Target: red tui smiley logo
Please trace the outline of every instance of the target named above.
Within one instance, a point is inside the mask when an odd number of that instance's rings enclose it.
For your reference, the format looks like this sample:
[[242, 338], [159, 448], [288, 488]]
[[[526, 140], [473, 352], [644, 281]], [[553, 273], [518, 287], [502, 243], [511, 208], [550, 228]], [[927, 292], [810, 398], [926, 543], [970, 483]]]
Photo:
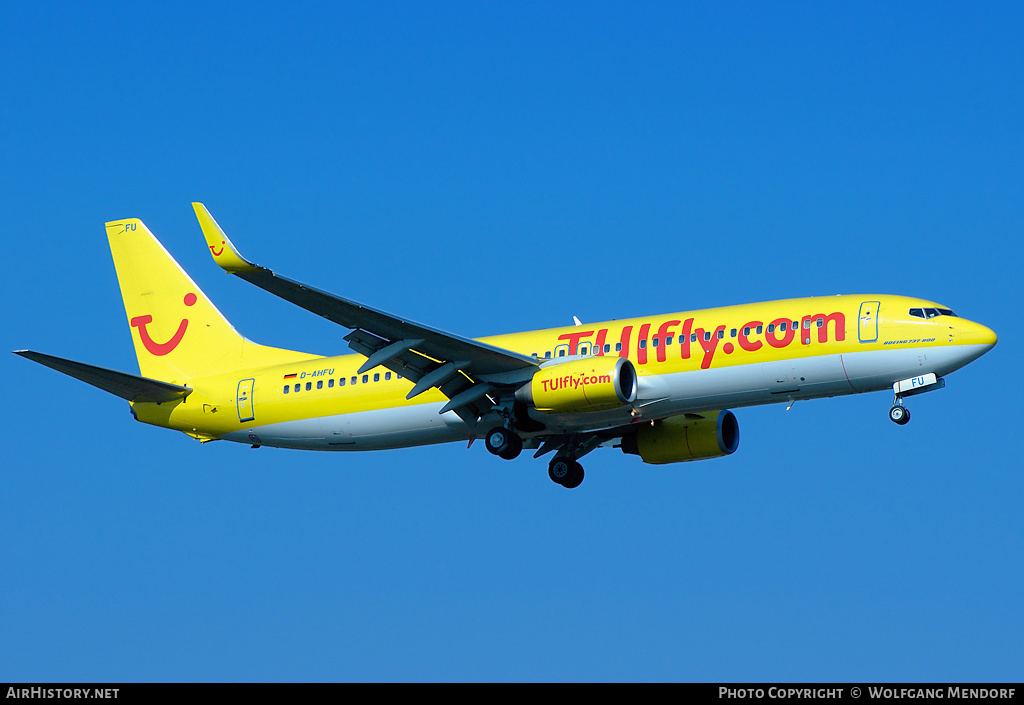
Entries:
[[[167, 342], [159, 343], [153, 340], [146, 327], [153, 319], [151, 315], [147, 314], [130, 319], [130, 325], [139, 329], [140, 338], [147, 351], [156, 356], [166, 355], [176, 348], [185, 334], [188, 324], [188, 318], [182, 320], [174, 334]], [[191, 307], [197, 302], [197, 295], [190, 292], [182, 299], [185, 305]]]

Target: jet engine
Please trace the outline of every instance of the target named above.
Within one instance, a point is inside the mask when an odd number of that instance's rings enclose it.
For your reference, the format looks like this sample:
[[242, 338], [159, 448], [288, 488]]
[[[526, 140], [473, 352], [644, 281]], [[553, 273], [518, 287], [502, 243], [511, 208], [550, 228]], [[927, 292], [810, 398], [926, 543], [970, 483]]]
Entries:
[[639, 455], [644, 463], [661, 464], [705, 459], [729, 455], [737, 450], [739, 442], [739, 424], [731, 411], [724, 410], [697, 414], [689, 414], [667, 418], [639, 427], [636, 432], [623, 437], [621, 447], [624, 453]]
[[637, 375], [633, 364], [626, 358], [603, 356], [592, 356], [540, 368], [529, 382], [516, 391], [516, 400], [530, 404], [539, 411], [552, 413], [592, 412], [619, 408], [636, 400], [637, 392]]

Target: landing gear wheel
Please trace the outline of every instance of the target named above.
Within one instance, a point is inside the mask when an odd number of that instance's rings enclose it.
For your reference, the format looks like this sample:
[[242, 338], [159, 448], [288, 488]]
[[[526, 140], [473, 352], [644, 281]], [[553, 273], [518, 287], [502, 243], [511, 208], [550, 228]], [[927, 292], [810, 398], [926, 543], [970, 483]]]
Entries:
[[910, 413], [908, 409], [900, 405], [894, 405], [889, 412], [889, 416], [890, 420], [899, 425], [904, 425], [908, 423], [910, 419]]
[[555, 457], [549, 464], [548, 473], [551, 480], [557, 484], [563, 484], [565, 480], [569, 475], [573, 461], [565, 457]]
[[513, 433], [511, 436], [512, 442], [507, 449], [497, 454], [503, 459], [508, 460], [512, 460], [519, 456], [523, 448], [523, 441], [519, 436]]
[[582, 466], [575, 461], [565, 457], [556, 457], [550, 462], [548, 471], [550, 479], [556, 483], [570, 489], [577, 487], [583, 481], [584, 473]]
[[505, 428], [499, 427], [493, 429], [487, 434], [486, 441], [486, 445], [489, 451], [493, 454], [508, 460], [513, 459], [518, 456], [522, 449], [522, 441], [516, 434]]
[[572, 462], [573, 467], [571, 473], [562, 484], [565, 488], [570, 489], [578, 487], [582, 482], [584, 478], [584, 471], [582, 466], [576, 462]]

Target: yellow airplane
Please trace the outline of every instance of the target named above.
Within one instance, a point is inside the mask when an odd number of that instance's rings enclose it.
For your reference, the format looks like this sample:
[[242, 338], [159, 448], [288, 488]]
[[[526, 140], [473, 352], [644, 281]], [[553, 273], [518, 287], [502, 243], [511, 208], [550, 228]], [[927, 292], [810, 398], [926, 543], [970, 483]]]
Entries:
[[181, 431], [201, 441], [224, 440], [283, 448], [349, 451], [387, 449], [482, 438], [491, 454], [513, 460], [524, 448], [535, 449], [535, 458], [554, 451], [548, 470], [551, 480], [567, 488], [579, 486], [584, 474], [578, 459], [598, 447], [615, 447], [655, 464], [712, 458], [735, 453], [739, 440], [738, 422], [729, 408], [892, 389], [895, 399], [888, 416], [899, 425], [910, 420], [903, 398], [944, 387], [944, 376], [983, 355], [997, 342], [993, 330], [955, 315], [951, 309], [926, 300], [892, 295], [852, 295], [791, 299], [588, 324], [476, 339], [466, 338], [398, 317], [290, 280], [245, 259], [202, 204], [192, 204], [214, 261], [224, 270], [346, 328], [352, 354], [326, 357], [260, 345], [241, 337], [138, 218], [106, 223], [106, 230], [139, 363], [141, 377], [25, 350], [14, 352], [128, 400], [136, 420]]

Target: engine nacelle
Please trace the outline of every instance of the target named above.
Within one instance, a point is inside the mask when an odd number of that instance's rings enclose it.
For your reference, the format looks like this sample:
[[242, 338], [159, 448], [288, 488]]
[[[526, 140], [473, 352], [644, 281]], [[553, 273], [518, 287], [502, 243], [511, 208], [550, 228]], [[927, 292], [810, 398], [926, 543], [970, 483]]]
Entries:
[[670, 417], [638, 428], [635, 434], [624, 436], [621, 447], [623, 452], [639, 455], [644, 463], [661, 464], [698, 460], [729, 455], [737, 450], [739, 442], [738, 422], [732, 412], [724, 410], [715, 412], [706, 412], [697, 419], [695, 415]]
[[516, 399], [531, 405], [541, 412], [554, 413], [591, 412], [619, 408], [636, 400], [637, 392], [637, 375], [633, 364], [626, 358], [603, 356], [592, 356], [540, 368], [529, 382], [516, 391]]

